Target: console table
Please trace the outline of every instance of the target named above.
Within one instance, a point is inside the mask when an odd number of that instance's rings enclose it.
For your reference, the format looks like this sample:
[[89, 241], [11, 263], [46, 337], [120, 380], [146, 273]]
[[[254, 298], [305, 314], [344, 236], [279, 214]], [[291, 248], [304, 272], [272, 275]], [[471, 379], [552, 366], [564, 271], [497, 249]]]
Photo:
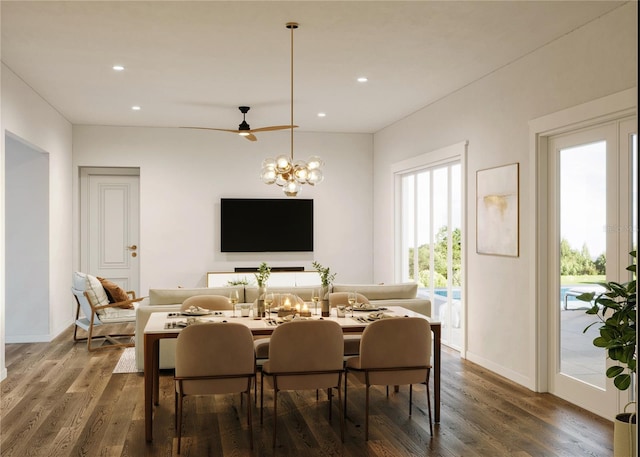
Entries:
[[[318, 271], [272, 271], [269, 276], [268, 285], [271, 287], [314, 287], [312, 286], [320, 287], [321, 281]], [[207, 287], [219, 287], [228, 286], [230, 281], [235, 282], [246, 281], [251, 284], [255, 285], [255, 277], [253, 272], [207, 272], [206, 277]]]

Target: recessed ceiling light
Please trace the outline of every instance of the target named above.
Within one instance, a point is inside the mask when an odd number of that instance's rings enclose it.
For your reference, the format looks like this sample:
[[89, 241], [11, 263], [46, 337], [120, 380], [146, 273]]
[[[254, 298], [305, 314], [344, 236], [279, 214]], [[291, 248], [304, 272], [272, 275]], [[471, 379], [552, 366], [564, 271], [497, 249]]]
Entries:
[[366, 77], [358, 77], [357, 80], [359, 82], [367, 82], [368, 80], [368, 78]]
[[326, 113], [322, 112], [320, 112], [316, 115], [319, 117], [326, 117]]
[[137, 106], [132, 106], [131, 109], [135, 111], [137, 111], [141, 110], [141, 107], [136, 105]]
[[124, 66], [120, 65], [115, 65], [111, 68], [113, 68], [113, 70], [118, 71], [122, 71], [124, 70]]

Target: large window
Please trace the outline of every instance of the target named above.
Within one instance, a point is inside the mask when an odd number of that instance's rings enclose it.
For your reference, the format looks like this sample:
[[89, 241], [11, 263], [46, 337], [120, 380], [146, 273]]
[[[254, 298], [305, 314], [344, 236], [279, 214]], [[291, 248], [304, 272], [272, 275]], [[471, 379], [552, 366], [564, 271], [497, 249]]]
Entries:
[[398, 258], [400, 263], [400, 280], [404, 282], [410, 281], [418, 283], [420, 296], [429, 298], [432, 303], [432, 317], [441, 320], [443, 325], [442, 342], [459, 350], [462, 344], [462, 170], [460, 159], [446, 163], [442, 163], [398, 174], [400, 195], [399, 202], [400, 237]]

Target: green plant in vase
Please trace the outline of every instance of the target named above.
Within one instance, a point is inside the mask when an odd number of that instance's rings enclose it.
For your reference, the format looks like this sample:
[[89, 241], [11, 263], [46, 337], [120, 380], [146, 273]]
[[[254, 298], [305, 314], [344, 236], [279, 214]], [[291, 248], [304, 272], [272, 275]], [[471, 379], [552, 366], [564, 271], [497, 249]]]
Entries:
[[266, 262], [262, 262], [258, 268], [258, 272], [254, 274], [258, 287], [266, 287], [268, 278], [270, 277], [271, 269]]
[[[620, 283], [612, 281], [597, 283], [606, 289], [600, 293], [590, 292], [579, 295], [577, 299], [585, 302], [589, 302], [592, 306], [586, 311], [587, 314], [597, 316], [598, 320], [586, 327], [584, 332], [594, 325], [599, 324], [599, 336], [592, 341], [596, 347], [604, 348], [607, 352], [607, 356], [618, 363], [606, 369], [606, 377], [614, 379], [614, 386], [621, 391], [626, 390], [630, 387], [632, 379], [631, 375], [636, 369], [637, 358], [636, 351], [636, 264], [631, 264], [626, 270], [633, 272], [634, 277], [631, 281]], [[629, 254], [635, 258], [637, 251], [633, 251]]]
[[[606, 350], [608, 359], [618, 362], [606, 369], [606, 376], [613, 379], [613, 383], [618, 390], [625, 391], [633, 384], [637, 363], [637, 328], [636, 324], [637, 316], [637, 266], [634, 260], [626, 269], [634, 274], [632, 280], [622, 283], [611, 281], [597, 283], [606, 289], [602, 293], [589, 292], [580, 295], [576, 298], [592, 305], [585, 313], [595, 316], [599, 319], [586, 327], [584, 332], [594, 325], [599, 324], [599, 335], [592, 341], [595, 346]], [[614, 423], [614, 457], [632, 455], [637, 445], [636, 414], [626, 413], [626, 408], [635, 402], [629, 402], [622, 413], [616, 415]], [[633, 251], [629, 254], [635, 259], [638, 252]]]
[[319, 273], [322, 286], [322, 290], [320, 295], [322, 315], [325, 316], [329, 316], [329, 305], [328, 296], [329, 288], [336, 276], [336, 273], [331, 273], [330, 268], [328, 267], [323, 267], [319, 262], [315, 261], [311, 264], [316, 270]]
[[266, 294], [267, 281], [271, 273], [271, 269], [266, 262], [263, 262], [259, 265], [257, 273], [254, 274], [258, 287], [258, 298], [256, 302], [257, 306], [254, 310], [254, 318], [258, 318], [265, 317], [265, 306], [264, 302]]

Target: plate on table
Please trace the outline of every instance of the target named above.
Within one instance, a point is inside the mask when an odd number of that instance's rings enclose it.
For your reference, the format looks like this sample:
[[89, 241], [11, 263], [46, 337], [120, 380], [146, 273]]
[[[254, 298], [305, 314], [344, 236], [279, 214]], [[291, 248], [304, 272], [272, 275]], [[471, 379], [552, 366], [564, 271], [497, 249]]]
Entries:
[[356, 304], [353, 309], [355, 311], [369, 312], [374, 311], [378, 311], [386, 309], [387, 308], [381, 308], [376, 306], [365, 304]]
[[187, 316], [202, 316], [212, 314], [212, 311], [207, 309], [199, 308], [201, 309], [188, 309], [181, 312], [182, 315]]

